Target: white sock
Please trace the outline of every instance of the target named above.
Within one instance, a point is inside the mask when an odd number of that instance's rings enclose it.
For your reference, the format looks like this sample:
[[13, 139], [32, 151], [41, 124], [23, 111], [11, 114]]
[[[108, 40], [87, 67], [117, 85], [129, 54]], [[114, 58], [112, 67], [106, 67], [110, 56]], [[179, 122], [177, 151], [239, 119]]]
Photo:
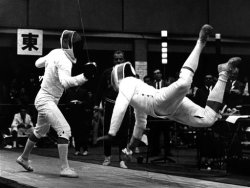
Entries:
[[58, 144], [58, 148], [59, 156], [61, 163], [61, 167], [63, 168], [67, 168], [69, 167], [68, 160], [68, 144]]
[[185, 62], [182, 67], [187, 67], [191, 68], [194, 72], [196, 71], [198, 66], [200, 55], [202, 51], [205, 46], [204, 44], [203, 44], [198, 40], [193, 50]]
[[228, 73], [224, 71], [219, 73], [219, 77], [218, 80], [213, 89], [210, 93], [208, 97], [208, 101], [213, 101], [221, 103], [223, 102], [224, 94], [226, 86], [226, 85], [228, 78]]
[[14, 148], [17, 147], [16, 141], [13, 141], [13, 146]]
[[33, 148], [36, 143], [32, 141], [29, 139], [28, 139], [25, 146], [24, 150], [21, 156], [23, 159], [28, 160], [29, 158], [29, 156]]

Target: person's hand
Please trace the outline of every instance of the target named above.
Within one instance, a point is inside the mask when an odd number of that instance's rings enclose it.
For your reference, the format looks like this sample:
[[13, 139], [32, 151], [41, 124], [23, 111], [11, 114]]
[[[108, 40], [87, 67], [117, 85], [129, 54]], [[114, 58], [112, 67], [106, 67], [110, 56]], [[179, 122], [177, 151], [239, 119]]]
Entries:
[[122, 149], [122, 151], [123, 157], [122, 155], [123, 160], [127, 161], [131, 161], [132, 160], [132, 156], [133, 154], [132, 150], [129, 149], [129, 148], [126, 148]]
[[85, 77], [89, 80], [89, 79], [93, 79], [95, 76], [97, 70], [97, 66], [95, 62], [89, 62], [85, 64], [83, 68], [83, 73]]

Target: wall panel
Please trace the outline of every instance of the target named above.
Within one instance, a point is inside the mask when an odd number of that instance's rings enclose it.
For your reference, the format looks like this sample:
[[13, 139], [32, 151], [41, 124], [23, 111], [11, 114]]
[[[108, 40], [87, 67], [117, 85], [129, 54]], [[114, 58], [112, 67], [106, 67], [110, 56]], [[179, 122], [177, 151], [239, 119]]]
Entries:
[[127, 32], [157, 33], [161, 30], [165, 28], [171, 33], [178, 34], [197, 34], [197, 30], [204, 24], [207, 23], [208, 19], [207, 11], [208, 9], [207, 5], [207, 1], [191, 0], [142, 0], [124, 0], [124, 30]]
[[[30, 21], [30, 25], [36, 28], [59, 29], [81, 29], [81, 23], [79, 10], [78, 5], [78, 0], [36, 0], [34, 1], [30, 1], [30, 16], [29, 14]], [[122, 0], [107, 0], [103, 1], [95, 0], [79, 0], [82, 13], [82, 17], [85, 30], [106, 31], [122, 31]]]
[[26, 27], [27, 23], [27, 1], [25, 0], [1, 0], [0, 3], [0, 26], [3, 27]]
[[236, 0], [238, 1], [232, 0], [210, 0], [210, 22], [214, 27], [216, 32], [221, 33], [223, 38], [223, 36], [238, 37], [250, 37], [250, 1], [248, 0]]

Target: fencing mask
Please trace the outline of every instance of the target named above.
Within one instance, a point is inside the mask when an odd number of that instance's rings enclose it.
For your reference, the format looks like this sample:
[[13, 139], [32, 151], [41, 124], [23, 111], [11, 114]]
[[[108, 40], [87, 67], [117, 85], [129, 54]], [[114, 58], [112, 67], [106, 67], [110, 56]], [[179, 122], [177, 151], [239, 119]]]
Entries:
[[60, 39], [61, 49], [63, 49], [66, 53], [71, 59], [73, 63], [76, 63], [76, 60], [81, 58], [83, 55], [83, 43], [80, 35], [75, 31], [68, 30], [64, 30], [62, 34]]
[[129, 76], [135, 77], [136, 75], [135, 71], [131, 63], [129, 62], [124, 62], [126, 63], [119, 64], [114, 66], [111, 74], [111, 83], [114, 89], [117, 91], [119, 90], [119, 85], [122, 79], [126, 78], [127, 77], [131, 77]]

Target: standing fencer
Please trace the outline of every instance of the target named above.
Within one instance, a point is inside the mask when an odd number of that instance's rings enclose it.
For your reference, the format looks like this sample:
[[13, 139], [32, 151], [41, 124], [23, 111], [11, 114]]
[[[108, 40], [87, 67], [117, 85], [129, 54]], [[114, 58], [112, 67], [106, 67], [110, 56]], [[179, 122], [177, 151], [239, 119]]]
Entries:
[[219, 78], [213, 89], [209, 94], [205, 109], [199, 106], [186, 97], [185, 97], [188, 92], [192, 82], [194, 74], [198, 66], [199, 58], [208, 38], [212, 33], [213, 28], [209, 25], [205, 25], [200, 29], [199, 37], [193, 50], [184, 64], [181, 69], [178, 80], [171, 84], [170, 86], [162, 88], [158, 90], [153, 87], [146, 84], [142, 81], [132, 76], [134, 71], [133, 66], [129, 63], [118, 65], [113, 69], [113, 86], [119, 90], [112, 116], [110, 129], [108, 135], [99, 138], [98, 140], [111, 140], [116, 134], [120, 127], [121, 122], [128, 105], [131, 105], [134, 109], [135, 116], [136, 120], [132, 136], [129, 145], [122, 151], [127, 155], [131, 155], [133, 150], [140, 142], [147, 124], [147, 115], [159, 118], [167, 118], [189, 126], [198, 127], [207, 127], [212, 126], [219, 117], [219, 110], [221, 106], [227, 81], [231, 73], [236, 67], [241, 60], [241, 58], [236, 57], [231, 59], [226, 63], [218, 65]]
[[30, 153], [37, 142], [40, 138], [46, 135], [50, 128], [50, 126], [57, 132], [58, 136], [57, 142], [60, 161], [61, 161], [61, 165], [60, 176], [69, 177], [79, 177], [76, 171], [69, 167], [68, 158], [68, 149], [69, 139], [71, 136], [71, 130], [69, 125], [65, 118], [57, 106], [60, 99], [65, 89], [83, 84], [91, 78], [93, 77], [94, 72], [96, 65], [92, 63], [88, 63], [84, 65], [84, 73], [76, 76], [71, 76], [72, 66], [82, 57], [83, 51], [83, 43], [80, 35], [74, 31], [64, 30], [61, 36], [60, 41], [61, 49], [55, 49], [45, 56], [40, 58], [34, 63], [37, 68], [45, 68], [45, 70], [41, 87], [35, 99], [35, 106], [38, 112], [37, 123], [33, 133], [27, 141], [23, 153], [17, 158], [16, 162], [24, 167], [28, 171], [34, 171], [29, 160]]

